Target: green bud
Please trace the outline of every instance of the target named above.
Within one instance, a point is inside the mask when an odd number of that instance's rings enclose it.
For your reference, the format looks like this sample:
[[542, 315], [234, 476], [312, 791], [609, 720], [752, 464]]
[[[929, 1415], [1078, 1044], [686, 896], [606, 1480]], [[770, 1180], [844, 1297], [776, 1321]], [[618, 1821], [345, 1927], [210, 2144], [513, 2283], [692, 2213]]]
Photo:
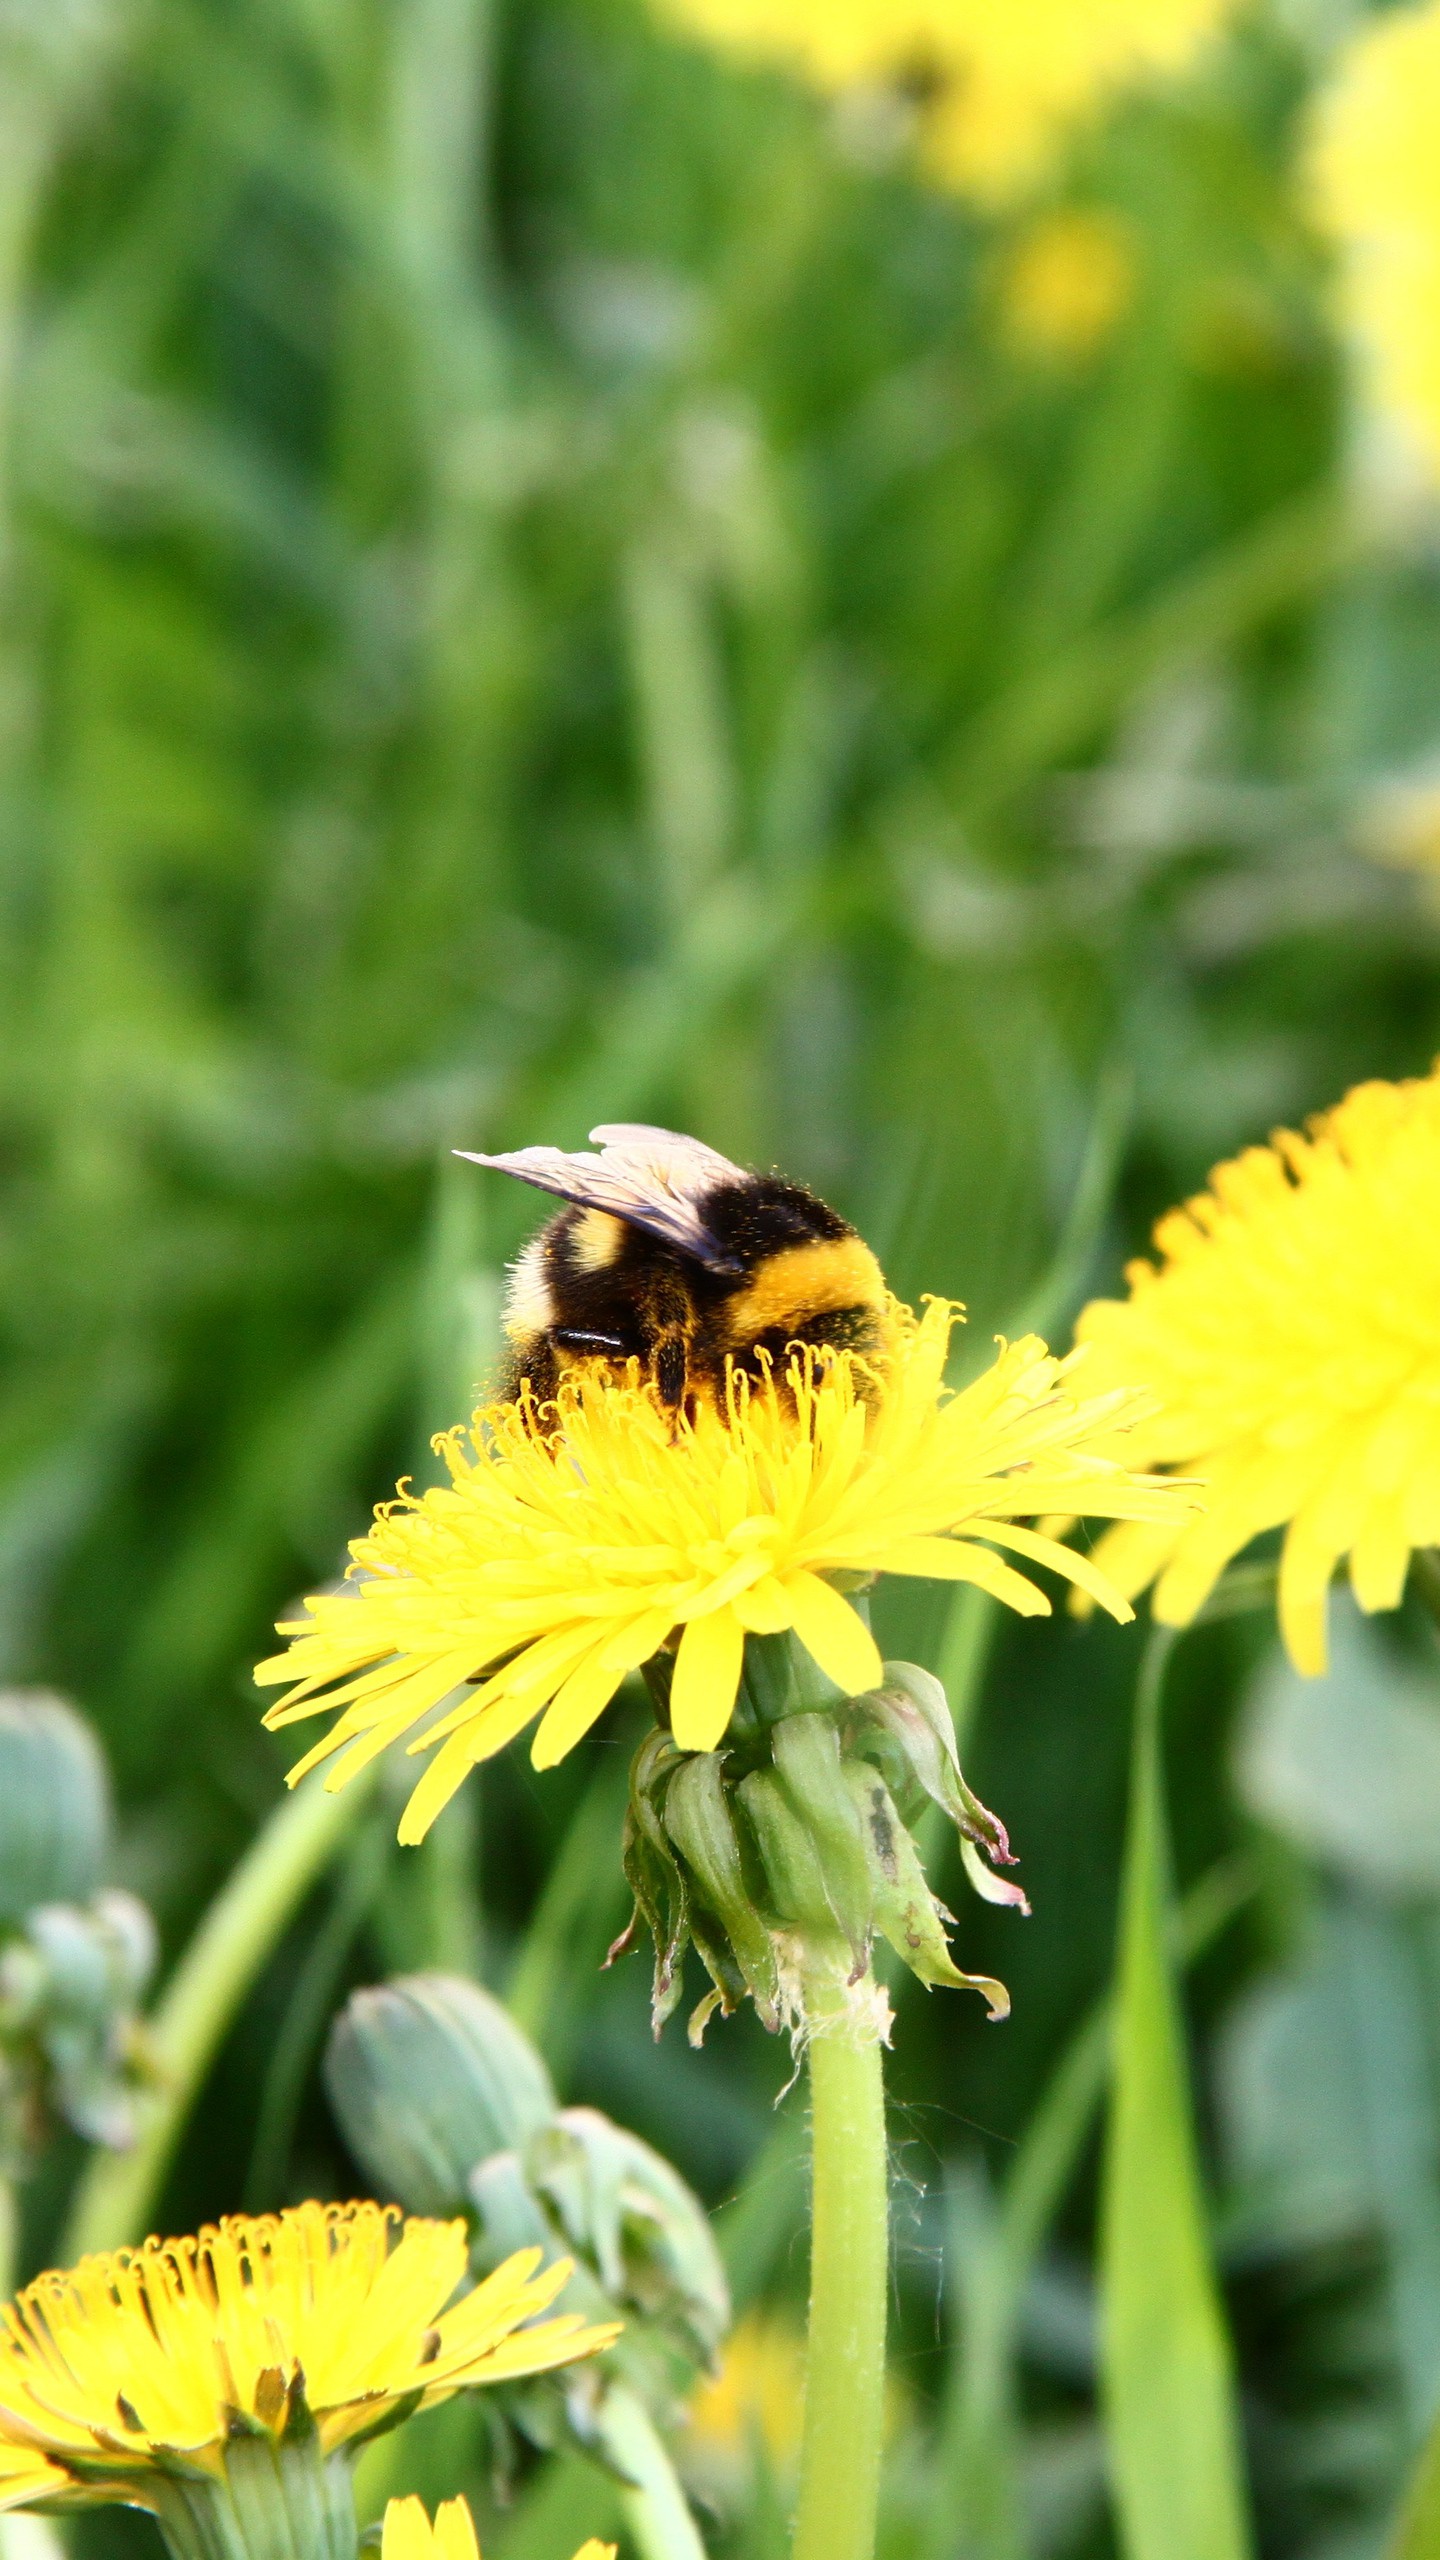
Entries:
[[869, 1958], [871, 1922], [871, 1883], [861, 1825], [841, 1768], [839, 1733], [832, 1715], [808, 1712], [789, 1717], [773, 1728], [772, 1743], [775, 1764], [791, 1804], [815, 1841], [829, 1905], [852, 1951], [855, 1980], [863, 1974]]
[[697, 2041], [711, 2007], [720, 2005], [728, 2015], [734, 2007], [734, 1969], [736, 1965], [764, 2023], [773, 2032], [778, 2026], [778, 1976], [774, 1950], [744, 1871], [741, 1850], [725, 1792], [721, 1755], [709, 1753], [684, 1757], [671, 1776], [664, 1800], [664, 1827], [689, 1869], [694, 1886], [690, 1924], [692, 1937], [715, 1982], [715, 1998], [692, 2018], [691, 2036]]
[[723, 2269], [703, 2207], [674, 2169], [652, 2147], [593, 2108], [568, 2108], [530, 2139], [523, 2156], [529, 2181], [550, 2203], [570, 2247], [592, 2262], [610, 2303], [655, 2322], [676, 2337], [692, 2364], [710, 2362], [730, 2323], [730, 2300]]
[[137, 2007], [148, 1989], [159, 1954], [158, 1932], [148, 1907], [134, 1895], [121, 1889], [107, 1889], [95, 1895], [91, 1908], [106, 1937], [109, 1950], [112, 1981], [118, 1999]]
[[39, 1903], [88, 1903], [99, 1884], [110, 1831], [109, 1786], [103, 1757], [88, 1723], [61, 1698], [45, 1691], [0, 1691], [0, 1924], [17, 1925]]
[[519, 2248], [539, 2247], [545, 2263], [568, 2256], [573, 2269], [557, 2308], [593, 2320], [622, 2317], [623, 2334], [600, 2370], [578, 2368], [504, 2390], [505, 2417], [536, 2445], [549, 2448], [567, 2441], [605, 2460], [597, 2429], [606, 2405], [605, 2382], [611, 2362], [657, 2417], [670, 2421], [689, 2393], [698, 2365], [709, 2363], [729, 2321], [729, 2293], [703, 2208], [674, 2171], [646, 2144], [591, 2108], [566, 2109], [530, 2136], [521, 2150], [498, 2153], [472, 2173], [469, 2192], [475, 2218], [471, 2261], [477, 2275], [489, 2272]]
[[993, 1978], [961, 1973], [950, 1956], [943, 1923], [949, 1916], [931, 1893], [918, 1853], [883, 1778], [866, 1763], [846, 1762], [844, 1779], [862, 1829], [874, 1890], [875, 1926], [918, 1979], [927, 1984], [976, 1989], [987, 1999], [992, 2020], [1008, 2016], [1011, 2002], [1005, 1987]]
[[123, 2148], [133, 2139], [135, 2087], [145, 2075], [144, 2038], [135, 2013], [154, 1966], [157, 1939], [149, 1912], [132, 1895], [114, 1889], [96, 1895], [87, 1907], [45, 1902], [29, 1910], [22, 1930], [0, 1950], [0, 2047], [5, 2055], [0, 2103], [0, 2151], [10, 2172], [24, 2173], [57, 2116], [90, 2141]]
[[[521, 2248], [539, 2247], [544, 2265], [567, 2252], [525, 2171], [520, 2153], [508, 2150], [496, 2153], [473, 2169], [468, 2184], [468, 2200], [479, 2223], [471, 2256], [478, 2273], [487, 2273]], [[585, 2310], [590, 2318], [602, 2316], [599, 2290], [591, 2285], [586, 2302], [565, 2300], [566, 2310]]]
[[497, 2000], [471, 1982], [444, 1974], [427, 1972], [355, 1993], [334, 2022], [325, 2057], [324, 2080], [343, 2137], [379, 2193], [395, 2195], [413, 2213], [446, 2215], [465, 2208], [471, 2173], [494, 2152], [513, 2150], [556, 2113], [556, 2096], [539, 2055]]

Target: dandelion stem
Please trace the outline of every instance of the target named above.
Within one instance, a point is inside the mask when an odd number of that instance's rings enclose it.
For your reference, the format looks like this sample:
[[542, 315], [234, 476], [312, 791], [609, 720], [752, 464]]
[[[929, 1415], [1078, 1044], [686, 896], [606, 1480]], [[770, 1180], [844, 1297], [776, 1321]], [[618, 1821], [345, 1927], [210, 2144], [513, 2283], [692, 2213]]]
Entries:
[[150, 2226], [171, 2159], [208, 2067], [246, 1994], [298, 1907], [369, 1803], [378, 1773], [373, 1767], [343, 1794], [330, 1794], [318, 1780], [281, 1801], [207, 1912], [179, 1963], [151, 2021], [152, 2043], [160, 2086], [133, 2150], [96, 2154], [79, 2185], [66, 2238], [64, 2263], [89, 2251], [140, 2241]]
[[667, 2451], [641, 2399], [626, 2383], [612, 2383], [606, 2392], [598, 2423], [606, 2452], [626, 2476], [621, 2498], [626, 2523], [641, 2560], [705, 2560], [704, 2546]]
[[820, 2021], [809, 2046], [813, 2165], [810, 2319], [805, 2416], [793, 2560], [872, 2560], [878, 2507], [885, 2359], [888, 2251], [886, 2153], [881, 2045], [874, 2010], [851, 1994], [840, 2014]]

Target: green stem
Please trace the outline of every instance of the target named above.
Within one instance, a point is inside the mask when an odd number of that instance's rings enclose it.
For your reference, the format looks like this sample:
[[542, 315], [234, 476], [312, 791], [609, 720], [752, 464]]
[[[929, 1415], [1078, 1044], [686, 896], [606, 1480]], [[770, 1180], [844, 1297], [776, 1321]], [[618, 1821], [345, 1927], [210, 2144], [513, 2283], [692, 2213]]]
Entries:
[[374, 1766], [342, 1792], [330, 1795], [315, 1778], [278, 1806], [201, 1921], [151, 2021], [151, 2040], [161, 2087], [137, 2142], [127, 2153], [97, 2153], [78, 2188], [63, 2248], [62, 2264], [88, 2252], [140, 2241], [145, 2235], [193, 2100], [234, 2015], [296, 1909], [370, 1800], [377, 1774]]
[[1440, 2552], [1440, 2420], [1438, 2418], [1422, 2452], [1404, 2499], [1391, 2541], [1386, 2547], [1386, 2560], [1436, 2560]]
[[625, 2521], [641, 2560], [705, 2560], [704, 2546], [663, 2442], [645, 2406], [628, 2384], [615, 2382], [607, 2389], [599, 2418], [599, 2433], [606, 2452], [625, 2478], [620, 2497]]
[[813, 2171], [810, 2327], [799, 2493], [792, 2560], [872, 2560], [878, 2509], [885, 2369], [888, 2248], [886, 2150], [881, 2050], [873, 2018], [858, 2004], [821, 2023], [809, 2045]]

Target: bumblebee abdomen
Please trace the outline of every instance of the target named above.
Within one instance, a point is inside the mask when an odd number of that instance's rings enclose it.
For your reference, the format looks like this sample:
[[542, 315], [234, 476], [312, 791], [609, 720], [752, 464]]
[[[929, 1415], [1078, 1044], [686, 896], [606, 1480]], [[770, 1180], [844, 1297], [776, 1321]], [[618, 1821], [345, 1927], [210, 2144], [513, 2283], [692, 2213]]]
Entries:
[[726, 1299], [723, 1308], [723, 1340], [730, 1351], [741, 1352], [757, 1341], [778, 1334], [781, 1339], [830, 1339], [812, 1329], [825, 1318], [882, 1313], [886, 1303], [886, 1286], [875, 1255], [859, 1236], [848, 1230], [837, 1236], [784, 1245], [762, 1259], [743, 1284]]

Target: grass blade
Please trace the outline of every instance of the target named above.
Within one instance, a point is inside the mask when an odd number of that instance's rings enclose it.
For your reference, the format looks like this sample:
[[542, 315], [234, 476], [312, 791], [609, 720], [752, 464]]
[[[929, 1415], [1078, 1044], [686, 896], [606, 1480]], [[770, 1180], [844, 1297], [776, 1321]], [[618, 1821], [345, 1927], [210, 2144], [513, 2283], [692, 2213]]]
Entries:
[[1121, 1914], [1114, 2052], [1115, 2078], [1104, 2175], [1102, 2245], [1102, 2378], [1114, 2494], [1126, 2560], [1244, 2560], [1250, 2548], [1229, 2344], [1211, 2262], [1178, 1999], [1168, 1940], [1169, 1877], [1160, 1749], [1161, 1690], [1173, 1639], [1153, 1636], [1140, 1680]]

